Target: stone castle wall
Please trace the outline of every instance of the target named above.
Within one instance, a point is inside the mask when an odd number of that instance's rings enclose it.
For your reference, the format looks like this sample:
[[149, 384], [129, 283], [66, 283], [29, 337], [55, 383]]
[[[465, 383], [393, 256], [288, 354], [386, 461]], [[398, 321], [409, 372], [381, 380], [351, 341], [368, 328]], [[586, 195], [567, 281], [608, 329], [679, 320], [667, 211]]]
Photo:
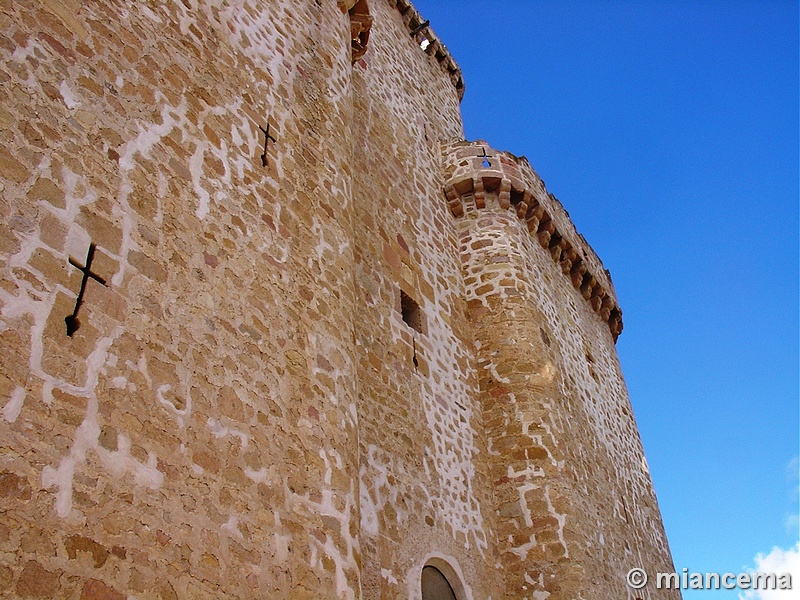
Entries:
[[625, 594], [624, 573], [634, 565], [670, 570], [666, 541], [613, 345], [622, 323], [613, 287], [600, 262], [527, 164], [480, 143], [464, 144], [459, 105], [464, 86], [456, 63], [406, 0], [249, 0], [119, 1], [1, 1], [0, 273], [0, 596], [26, 598], [419, 598], [422, 567], [436, 565], [450, 580], [459, 598], [615, 598]]

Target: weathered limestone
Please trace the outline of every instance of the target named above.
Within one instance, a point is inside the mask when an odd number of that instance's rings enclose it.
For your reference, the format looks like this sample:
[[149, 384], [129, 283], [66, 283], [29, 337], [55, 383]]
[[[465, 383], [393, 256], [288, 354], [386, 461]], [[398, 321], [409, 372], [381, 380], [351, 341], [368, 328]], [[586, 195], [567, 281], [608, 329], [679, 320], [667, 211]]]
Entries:
[[[465, 90], [459, 67], [409, 0], [195, 0], [160, 2], [0, 1], [0, 449], [0, 596], [24, 598], [422, 598], [422, 569], [443, 575], [459, 600], [497, 598], [561, 599], [626, 597], [626, 569], [671, 570], [669, 552], [613, 345], [623, 325], [613, 286], [600, 261], [524, 160], [463, 139], [459, 102]], [[679, 595], [643, 589], [642, 598], [671, 598]]]

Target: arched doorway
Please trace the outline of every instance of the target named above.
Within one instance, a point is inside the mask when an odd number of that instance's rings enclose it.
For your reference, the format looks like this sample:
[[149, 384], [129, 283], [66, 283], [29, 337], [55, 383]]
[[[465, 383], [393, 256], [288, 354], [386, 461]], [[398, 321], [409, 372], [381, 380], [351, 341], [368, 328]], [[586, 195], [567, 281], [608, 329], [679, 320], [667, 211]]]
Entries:
[[452, 587], [447, 579], [441, 571], [435, 567], [428, 565], [423, 568], [421, 577], [422, 595], [422, 600], [458, 600]]

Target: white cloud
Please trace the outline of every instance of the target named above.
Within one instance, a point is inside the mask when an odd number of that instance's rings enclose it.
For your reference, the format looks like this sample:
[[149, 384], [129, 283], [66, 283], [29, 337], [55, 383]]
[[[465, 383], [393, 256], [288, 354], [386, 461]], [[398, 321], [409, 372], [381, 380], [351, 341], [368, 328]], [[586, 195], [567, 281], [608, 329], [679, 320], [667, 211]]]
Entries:
[[788, 572], [791, 576], [792, 590], [751, 590], [739, 594], [739, 600], [786, 600], [798, 598], [798, 590], [800, 590], [800, 541], [793, 548], [786, 550], [774, 546], [770, 553], [765, 555], [760, 553], [755, 557], [755, 566], [750, 572], [782, 574]]
[[[749, 590], [739, 594], [739, 600], [786, 600], [800, 598], [798, 591], [800, 587], [800, 541], [798, 541], [793, 548], [786, 550], [775, 546], [767, 555], [760, 553], [754, 559], [755, 567], [748, 571], [759, 573], [774, 573], [778, 575], [785, 573], [790, 573], [792, 590]], [[795, 456], [787, 463], [786, 472], [788, 481], [793, 484], [790, 494], [793, 503], [796, 507], [800, 490], [798, 483], [800, 479], [800, 457]], [[798, 535], [798, 524], [800, 520], [797, 513], [793, 512], [786, 517], [785, 523], [791, 535]]]

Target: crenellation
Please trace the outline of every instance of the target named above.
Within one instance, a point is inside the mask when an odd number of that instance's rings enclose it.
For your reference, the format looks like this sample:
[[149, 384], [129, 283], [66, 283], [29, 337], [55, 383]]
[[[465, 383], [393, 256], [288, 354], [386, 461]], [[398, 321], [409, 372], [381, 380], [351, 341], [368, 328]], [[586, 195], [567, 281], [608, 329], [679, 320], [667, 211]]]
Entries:
[[396, 6], [409, 32], [424, 53], [434, 58], [443, 68], [457, 91], [459, 102], [463, 97], [465, 87], [461, 71], [446, 47], [439, 39], [429, 25], [425, 26], [426, 21], [418, 12], [409, 0], [388, 0], [389, 6]]
[[[463, 217], [473, 199], [476, 210], [486, 208], [485, 194], [494, 195], [501, 209], [509, 209], [512, 205], [518, 218], [525, 220], [530, 232], [535, 232], [539, 244], [550, 253], [552, 260], [560, 265], [584, 298], [608, 325], [615, 341], [622, 330], [622, 313], [616, 304], [615, 295], [610, 276], [583, 237], [576, 232], [561, 204], [552, 194], [547, 193], [542, 182], [524, 160], [505, 153], [497, 153], [482, 142], [467, 144], [461, 142], [444, 148], [445, 173], [452, 175], [442, 188], [454, 218]], [[602, 300], [608, 296], [608, 314], [601, 313]]]

